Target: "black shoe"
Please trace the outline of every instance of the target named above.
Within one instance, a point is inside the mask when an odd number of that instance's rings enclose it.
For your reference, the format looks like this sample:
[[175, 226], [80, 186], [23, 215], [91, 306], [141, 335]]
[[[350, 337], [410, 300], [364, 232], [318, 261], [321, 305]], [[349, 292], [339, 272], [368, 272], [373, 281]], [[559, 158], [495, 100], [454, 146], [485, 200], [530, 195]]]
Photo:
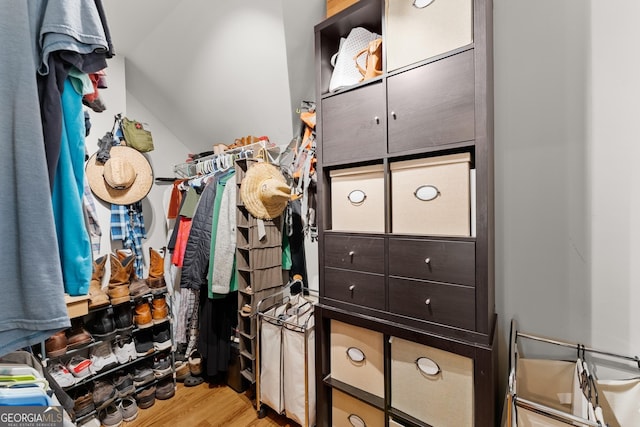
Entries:
[[132, 375], [124, 371], [118, 371], [114, 380], [114, 384], [118, 397], [122, 398], [133, 393], [135, 389], [134, 383]]
[[122, 332], [133, 329], [133, 312], [131, 304], [123, 304], [114, 307], [115, 327], [117, 331]]
[[92, 335], [99, 338], [103, 340], [111, 338], [116, 332], [115, 324], [111, 315], [111, 310], [102, 310], [97, 312], [91, 321], [87, 325], [88, 328]]
[[174, 383], [173, 378], [169, 378], [162, 380], [157, 384], [156, 389], [155, 397], [158, 399], [163, 400], [169, 399], [175, 395], [175, 387]]
[[153, 338], [151, 329], [139, 329], [136, 334], [135, 332], [134, 339], [137, 357], [143, 357], [147, 355], [152, 353], [154, 350]]
[[170, 348], [172, 344], [171, 339], [171, 335], [168, 322], [164, 324], [160, 325], [153, 328], [153, 345], [155, 350], [158, 351], [164, 350]]

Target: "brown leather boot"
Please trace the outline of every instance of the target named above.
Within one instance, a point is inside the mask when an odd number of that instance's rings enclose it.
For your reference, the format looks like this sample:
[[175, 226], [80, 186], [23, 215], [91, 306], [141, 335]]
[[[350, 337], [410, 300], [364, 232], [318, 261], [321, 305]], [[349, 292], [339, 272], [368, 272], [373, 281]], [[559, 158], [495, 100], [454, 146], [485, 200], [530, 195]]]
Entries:
[[93, 270], [89, 290], [89, 308], [91, 309], [105, 306], [110, 304], [108, 295], [102, 290], [102, 279], [104, 275], [107, 256], [103, 255], [95, 260], [93, 263]]
[[166, 292], [166, 285], [164, 277], [164, 253], [167, 248], [162, 248], [162, 253], [149, 247], [150, 261], [149, 274], [147, 279], [147, 283], [153, 294], [158, 294]]
[[116, 255], [110, 253], [110, 258], [111, 274], [108, 287], [108, 292], [112, 305], [122, 304], [130, 300], [129, 286], [130, 282], [130, 276], [129, 263], [133, 267], [134, 256], [127, 257], [121, 262]]
[[152, 318], [151, 309], [149, 304], [145, 299], [144, 301], [138, 302], [135, 308], [134, 321], [138, 328], [147, 328], [153, 326], [153, 322]]
[[154, 324], [162, 323], [168, 320], [168, 308], [164, 294], [160, 296], [155, 297], [152, 302], [152, 319]]
[[129, 272], [130, 282], [134, 281], [138, 278], [135, 269], [135, 255], [132, 250], [128, 249], [117, 249], [116, 254], [118, 259], [127, 270]]

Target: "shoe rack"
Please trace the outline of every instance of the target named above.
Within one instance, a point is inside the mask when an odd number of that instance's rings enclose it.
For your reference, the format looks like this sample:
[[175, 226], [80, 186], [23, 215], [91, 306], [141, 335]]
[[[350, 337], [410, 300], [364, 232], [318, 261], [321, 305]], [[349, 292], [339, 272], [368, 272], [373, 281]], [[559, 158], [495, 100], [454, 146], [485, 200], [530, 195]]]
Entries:
[[[497, 351], [494, 288], [492, 0], [415, 1], [411, 0], [359, 0], [315, 26], [318, 165], [318, 200], [320, 300], [316, 310], [316, 370], [318, 426], [357, 425], [430, 426], [496, 426], [497, 410]], [[381, 36], [382, 47], [370, 44], [364, 60], [382, 59], [382, 72], [365, 73], [363, 79], [330, 91], [333, 55], [348, 44], [348, 34], [358, 26]]]
[[[172, 337], [171, 302], [169, 293], [156, 290], [134, 298], [130, 297], [127, 301], [116, 305], [108, 304], [100, 307], [90, 308], [88, 314], [72, 318], [72, 328], [66, 331], [66, 338], [70, 339], [74, 333], [87, 337], [76, 346], [59, 349], [52, 354], [46, 352], [47, 342], [41, 344], [39, 352], [35, 349], [45, 369], [59, 363], [67, 367], [72, 359], [77, 358], [92, 361], [91, 357], [96, 348], [107, 343], [112, 355], [116, 355], [114, 347], [118, 342], [131, 340], [133, 344], [128, 361], [121, 363], [117, 361], [96, 372], [90, 372], [84, 376], [75, 378], [75, 383], [62, 389], [77, 402], [87, 399], [87, 395], [92, 393], [97, 383], [113, 385], [115, 391], [115, 381], [122, 372], [131, 374], [132, 380], [136, 369], [141, 369], [146, 366], [152, 369], [154, 373], [153, 377], [136, 386], [125, 394], [117, 393], [112, 400], [116, 404], [126, 397], [131, 396], [143, 398], [148, 401], [150, 393], [155, 393], [155, 387], [170, 381], [175, 386], [175, 363]], [[155, 302], [166, 301], [166, 317], [152, 316], [151, 310]], [[103, 408], [94, 406], [90, 411], [84, 410], [81, 416], [76, 419], [76, 424], [98, 415]], [[146, 303], [149, 307], [148, 317], [135, 318], [136, 307], [143, 307]], [[169, 342], [166, 341], [168, 331]]]
[[259, 220], [250, 214], [242, 202], [240, 195], [240, 186], [247, 171], [258, 159], [237, 159], [235, 163], [237, 190], [237, 234], [236, 263], [238, 278], [238, 331], [241, 375], [251, 386], [255, 384], [256, 361], [257, 351], [257, 321], [256, 310], [258, 302], [278, 292], [282, 287], [283, 282], [282, 263], [282, 224], [281, 217], [271, 220], [263, 220], [265, 235], [261, 240], [259, 236]]

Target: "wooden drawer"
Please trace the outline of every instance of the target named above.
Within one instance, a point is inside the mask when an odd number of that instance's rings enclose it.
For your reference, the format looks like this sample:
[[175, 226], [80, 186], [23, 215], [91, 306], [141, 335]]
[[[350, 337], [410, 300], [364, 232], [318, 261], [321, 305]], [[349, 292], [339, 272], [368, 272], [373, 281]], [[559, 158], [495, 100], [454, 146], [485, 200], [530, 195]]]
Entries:
[[365, 273], [343, 270], [339, 270], [332, 268], [325, 268], [325, 275], [324, 280], [325, 286], [324, 291], [324, 295], [328, 298], [381, 310], [385, 308], [384, 276], [375, 274]]
[[331, 425], [334, 427], [352, 427], [356, 426], [377, 427], [385, 427], [385, 419], [383, 411], [380, 410], [342, 392], [333, 388], [332, 393], [332, 421]]
[[452, 285], [405, 279], [389, 278], [389, 311], [393, 313], [471, 330], [475, 330], [475, 288], [456, 285]]
[[384, 272], [384, 239], [380, 238], [370, 238], [325, 234], [324, 247], [324, 260], [325, 266], [383, 274]]
[[473, 359], [431, 347], [398, 338], [392, 336], [391, 343], [391, 406], [423, 422], [433, 426], [474, 426], [474, 370]]
[[389, 251], [390, 255], [389, 266], [389, 275], [394, 276], [406, 277], [474, 286], [475, 282], [475, 242], [437, 240], [399, 239], [390, 238], [389, 243]]
[[352, 162], [364, 159], [381, 158], [386, 152], [386, 125], [385, 92], [384, 86], [379, 82], [322, 100], [322, 161], [324, 165], [342, 163], [347, 159]]
[[474, 58], [472, 49], [419, 67], [393, 76], [388, 79], [388, 145], [390, 153], [423, 149], [424, 147], [437, 146], [473, 140], [475, 133], [475, 115]]
[[338, 321], [332, 319], [330, 335], [331, 377], [337, 380], [379, 397], [384, 398], [384, 366], [383, 335], [380, 333]]

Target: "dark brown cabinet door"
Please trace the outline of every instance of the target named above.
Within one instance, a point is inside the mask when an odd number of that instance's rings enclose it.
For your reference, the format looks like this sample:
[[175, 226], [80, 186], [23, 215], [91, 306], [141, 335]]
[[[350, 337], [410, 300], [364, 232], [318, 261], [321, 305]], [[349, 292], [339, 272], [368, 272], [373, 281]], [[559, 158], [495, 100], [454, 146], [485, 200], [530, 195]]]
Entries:
[[375, 274], [364, 273], [330, 268], [325, 268], [324, 293], [327, 298], [381, 310], [385, 308], [384, 276]]
[[472, 140], [474, 139], [474, 101], [474, 59], [473, 50], [468, 50], [390, 77], [387, 82], [388, 88], [388, 104], [389, 152], [394, 153]]
[[337, 164], [362, 160], [376, 159], [384, 156], [386, 152], [386, 122], [385, 93], [383, 83], [377, 83], [327, 98], [322, 101], [322, 160], [324, 165]]

